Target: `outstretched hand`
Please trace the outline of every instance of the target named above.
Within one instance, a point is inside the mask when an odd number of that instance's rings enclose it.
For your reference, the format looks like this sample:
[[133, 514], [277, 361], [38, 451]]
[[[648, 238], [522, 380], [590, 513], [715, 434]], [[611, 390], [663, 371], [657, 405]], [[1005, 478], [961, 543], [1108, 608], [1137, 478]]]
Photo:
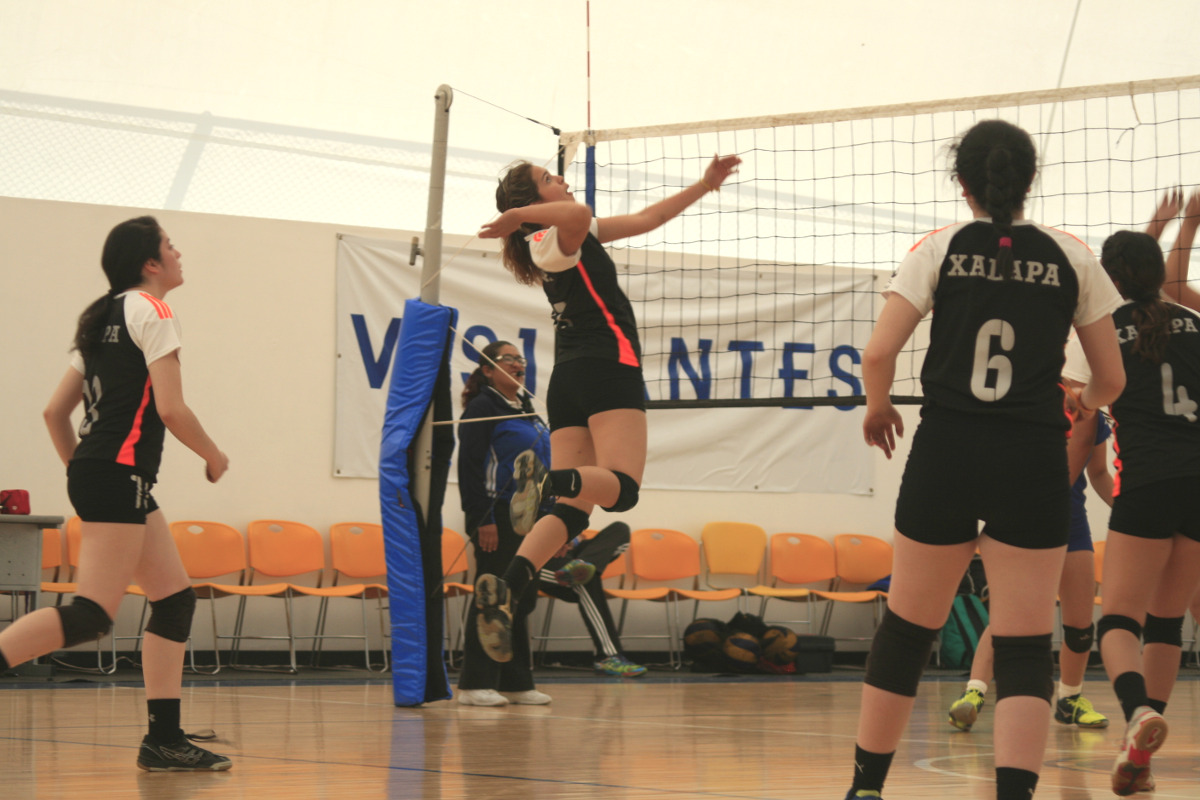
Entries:
[[1183, 215], [1182, 224], [1190, 226], [1194, 228], [1200, 225], [1200, 191], [1196, 191], [1191, 194], [1183, 211]]
[[1183, 206], [1183, 193], [1181, 187], [1173, 187], [1165, 192], [1155, 213], [1148, 225], [1146, 232], [1157, 240], [1161, 235], [1167, 224], [1177, 216]]
[[715, 156], [712, 162], [707, 166], [703, 179], [706, 185], [713, 190], [718, 190], [722, 184], [729, 176], [737, 171], [736, 167], [742, 163], [742, 159], [736, 155], [723, 156]]
[[485, 239], [495, 238], [500, 239], [506, 238], [520, 228], [520, 223], [509, 210], [502, 213], [496, 218], [484, 224], [476, 235], [480, 238]]

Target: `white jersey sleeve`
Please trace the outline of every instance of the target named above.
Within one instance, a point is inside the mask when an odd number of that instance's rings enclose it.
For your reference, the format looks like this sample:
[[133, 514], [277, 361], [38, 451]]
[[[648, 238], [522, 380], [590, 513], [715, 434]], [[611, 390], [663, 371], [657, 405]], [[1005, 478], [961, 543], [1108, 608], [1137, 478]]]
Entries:
[[1090, 248], [1078, 238], [1059, 230], [1043, 226], [1043, 230], [1052, 236], [1069, 258], [1078, 280], [1079, 294], [1072, 324], [1080, 327], [1093, 323], [1113, 312], [1124, 301]]
[[71, 351], [69, 366], [74, 369], [82, 375], [86, 375], [86, 366], [83, 358], [81, 354], [78, 350]]
[[954, 230], [961, 228], [964, 222], [932, 232], [919, 241], [908, 253], [897, 268], [883, 294], [886, 299], [894, 293], [904, 297], [924, 316], [933, 308], [934, 296], [936, 290], [947, 243], [952, 239]]
[[[546, 272], [560, 272], [573, 268], [579, 263], [582, 253], [582, 247], [572, 254], [562, 254], [558, 242], [558, 230], [556, 225], [552, 227], [538, 231], [525, 238], [529, 244], [532, 261], [540, 269]], [[598, 237], [598, 221], [593, 217], [589, 229], [590, 234]]]
[[163, 301], [144, 292], [133, 291], [127, 294], [125, 304], [125, 323], [131, 339], [141, 350], [148, 366], [157, 360], [181, 348], [181, 333], [179, 323], [169, 306]]

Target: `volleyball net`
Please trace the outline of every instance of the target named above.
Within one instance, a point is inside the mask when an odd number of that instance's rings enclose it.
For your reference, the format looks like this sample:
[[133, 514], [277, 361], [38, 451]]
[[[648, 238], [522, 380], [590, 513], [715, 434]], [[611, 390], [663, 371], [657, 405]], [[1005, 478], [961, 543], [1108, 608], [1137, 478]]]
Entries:
[[[1037, 145], [1040, 167], [1026, 207], [1027, 216], [1080, 237], [1095, 250], [1116, 229], [1146, 227], [1165, 188], [1200, 183], [1200, 75], [1182, 78], [789, 115], [562, 134], [568, 183], [584, 188], [598, 218], [635, 212], [698, 181], [714, 154], [738, 154], [744, 163], [724, 185], [654, 232], [609, 245], [640, 325], [647, 390], [651, 406], [830, 405], [845, 407], [863, 403], [860, 357], [881, 306], [880, 293], [901, 258], [924, 234], [967, 217], [969, 213], [950, 174], [950, 145], [977, 120], [1000, 117], [1027, 129]], [[920, 398], [919, 374], [928, 340], [928, 317], [900, 357], [893, 392], [914, 403]]]

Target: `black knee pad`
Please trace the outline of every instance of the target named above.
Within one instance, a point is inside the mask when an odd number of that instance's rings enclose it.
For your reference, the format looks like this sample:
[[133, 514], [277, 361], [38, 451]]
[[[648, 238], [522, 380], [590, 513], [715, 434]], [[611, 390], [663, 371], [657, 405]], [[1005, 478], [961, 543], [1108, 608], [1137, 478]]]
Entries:
[[582, 480], [578, 469], [563, 469], [559, 470], [550, 470], [548, 474], [552, 494], [557, 497], [573, 498], [578, 496], [582, 487]]
[[1050, 702], [1054, 692], [1053, 675], [1054, 668], [1050, 633], [1042, 635], [1011, 637], [993, 635], [994, 655], [994, 679], [998, 701], [1011, 696], [1033, 696]]
[[1064, 635], [1063, 640], [1065, 646], [1074, 653], [1086, 653], [1090, 651], [1094, 642], [1094, 634], [1095, 628], [1094, 624], [1084, 628], [1080, 628], [1064, 625], [1063, 626]]
[[1163, 618], [1147, 614], [1143, 631], [1145, 644], [1156, 643], [1182, 647], [1182, 630], [1184, 617], [1170, 618]]
[[189, 587], [172, 595], [150, 603], [151, 611], [145, 631], [174, 642], [186, 642], [189, 638], [196, 601], [196, 593]]
[[1131, 632], [1136, 638], [1140, 639], [1142, 634], [1142, 625], [1135, 620], [1126, 616], [1109, 614], [1102, 616], [1097, 625], [1097, 640], [1102, 643], [1104, 636], [1109, 632], [1116, 629], [1125, 630]]
[[567, 540], [570, 541], [587, 529], [590, 519], [589, 515], [576, 507], [561, 503], [555, 503], [550, 513], [563, 521], [567, 529]]
[[101, 606], [88, 598], [77, 595], [70, 605], [55, 607], [59, 614], [64, 638], [64, 647], [70, 647], [84, 642], [98, 640], [112, 629], [112, 620]]
[[922, 673], [928, 663], [933, 644], [939, 634], [937, 630], [923, 627], [899, 617], [889, 608], [885, 612], [882, 620], [875, 634], [866, 664], [865, 683], [888, 692], [908, 697], [915, 697]]
[[614, 512], [623, 512], [631, 509], [637, 505], [639, 498], [639, 484], [630, 476], [622, 472], [613, 470], [614, 474], [618, 480], [620, 486], [618, 498], [612, 506], [602, 508], [607, 511]]

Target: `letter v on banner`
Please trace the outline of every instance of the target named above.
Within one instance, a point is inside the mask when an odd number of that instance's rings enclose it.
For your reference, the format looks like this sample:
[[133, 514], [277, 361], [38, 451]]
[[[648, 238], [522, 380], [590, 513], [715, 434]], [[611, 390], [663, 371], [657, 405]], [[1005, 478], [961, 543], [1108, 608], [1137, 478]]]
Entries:
[[401, 318], [392, 318], [386, 332], [379, 357], [375, 358], [364, 316], [360, 314], [352, 314], [351, 317], [360, 353], [371, 389], [380, 389], [384, 384], [400, 332]]

